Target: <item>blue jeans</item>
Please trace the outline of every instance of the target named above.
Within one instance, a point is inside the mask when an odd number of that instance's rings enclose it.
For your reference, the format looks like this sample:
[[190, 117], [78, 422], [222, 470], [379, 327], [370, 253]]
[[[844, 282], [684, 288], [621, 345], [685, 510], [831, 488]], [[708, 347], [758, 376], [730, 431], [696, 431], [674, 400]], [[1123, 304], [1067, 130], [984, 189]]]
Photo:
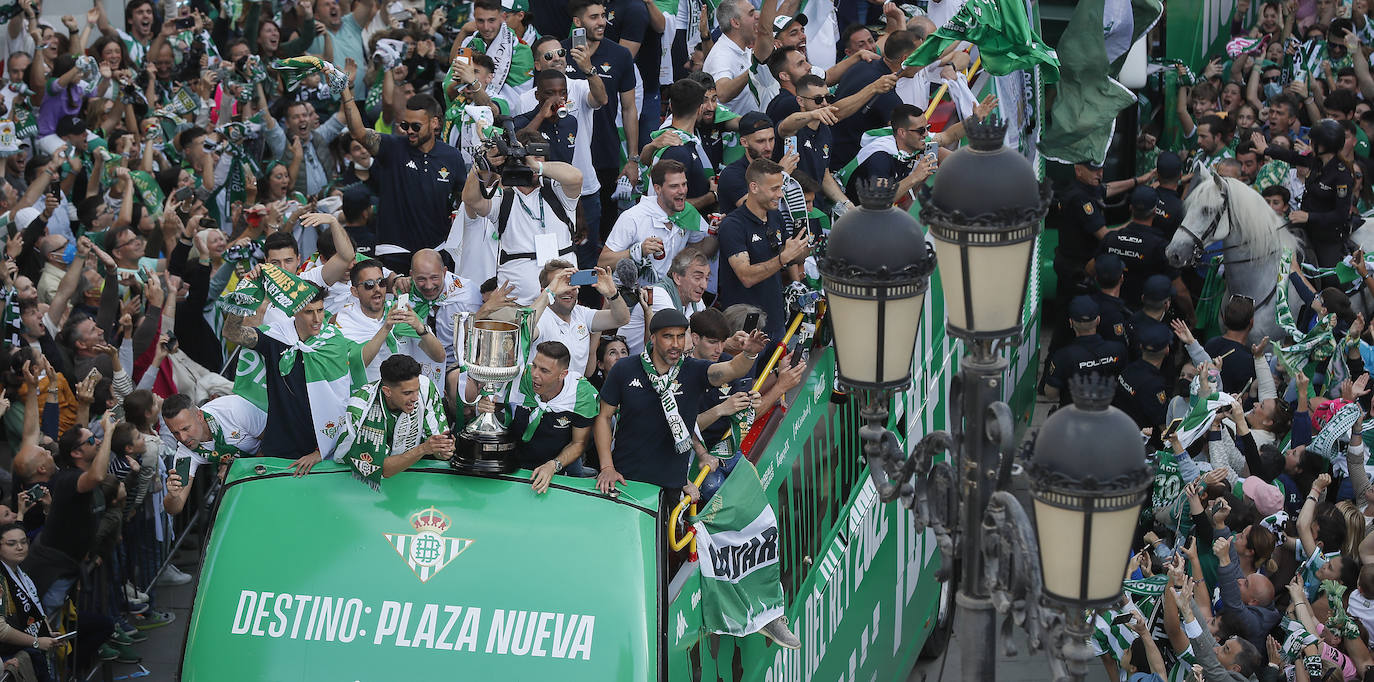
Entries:
[[662, 123], [661, 108], [661, 95], [658, 88], [646, 88], [643, 95], [642, 106], [639, 117], [639, 147], [649, 144], [650, 139], [650, 133], [658, 129]]
[[58, 613], [69, 592], [78, 578], [70, 577], [59, 578], [52, 583], [48, 589], [42, 596], [40, 601], [46, 613]]

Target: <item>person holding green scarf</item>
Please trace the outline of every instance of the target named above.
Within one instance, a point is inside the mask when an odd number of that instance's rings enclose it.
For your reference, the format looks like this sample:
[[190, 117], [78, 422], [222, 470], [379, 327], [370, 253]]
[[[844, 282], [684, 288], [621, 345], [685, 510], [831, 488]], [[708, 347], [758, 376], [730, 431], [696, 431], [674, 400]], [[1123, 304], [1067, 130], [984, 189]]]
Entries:
[[[520, 435], [515, 445], [517, 459], [521, 467], [532, 470], [531, 487], [537, 495], [546, 492], [554, 475], [559, 473], [579, 477], [587, 476], [581, 461], [598, 408], [598, 392], [580, 372], [570, 369], [571, 356], [567, 347], [559, 341], [546, 341], [537, 345], [509, 402], [512, 410], [509, 432]], [[478, 412], [493, 412], [496, 406], [488, 399], [484, 398], [477, 403]]]
[[193, 478], [199, 468], [208, 464], [227, 465], [236, 457], [258, 455], [261, 443], [260, 438], [266, 426], [267, 414], [240, 395], [230, 394], [212, 400], [197, 408], [189, 395], [177, 394], [166, 399], [162, 406], [162, 416], [172, 436], [190, 453], [191, 461], [189, 475]]
[[381, 363], [380, 378], [357, 389], [350, 398], [347, 413], [347, 428], [338, 443], [335, 455], [350, 467], [355, 478], [377, 491], [382, 479], [394, 476], [426, 456], [445, 461], [453, 454], [454, 442], [442, 404], [440, 392], [436, 385], [423, 375], [419, 363], [407, 355], [393, 355]]

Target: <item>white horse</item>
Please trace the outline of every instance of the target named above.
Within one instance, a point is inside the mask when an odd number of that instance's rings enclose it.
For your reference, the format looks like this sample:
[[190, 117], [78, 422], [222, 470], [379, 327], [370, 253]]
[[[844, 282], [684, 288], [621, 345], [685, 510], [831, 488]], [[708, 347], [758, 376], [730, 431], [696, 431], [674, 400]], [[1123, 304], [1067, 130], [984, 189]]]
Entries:
[[[1165, 251], [1171, 265], [1178, 268], [1193, 266], [1206, 245], [1222, 242], [1226, 295], [1237, 294], [1252, 298], [1256, 304], [1253, 327], [1249, 339], [1252, 344], [1267, 336], [1277, 342], [1285, 337], [1277, 325], [1275, 304], [1280, 264], [1284, 251], [1301, 251], [1298, 240], [1260, 194], [1240, 180], [1221, 177], [1214, 172], [1199, 176], [1184, 201], [1184, 219]], [[1289, 299], [1296, 307], [1300, 300], [1290, 286]]]

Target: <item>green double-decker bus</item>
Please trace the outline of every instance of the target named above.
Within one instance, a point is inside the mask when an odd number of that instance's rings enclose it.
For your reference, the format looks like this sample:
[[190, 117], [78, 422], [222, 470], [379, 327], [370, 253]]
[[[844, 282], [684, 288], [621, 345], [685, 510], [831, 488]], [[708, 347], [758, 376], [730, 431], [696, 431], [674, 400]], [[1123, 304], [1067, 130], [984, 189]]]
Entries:
[[[909, 510], [879, 501], [860, 450], [858, 404], [834, 399], [835, 363], [832, 348], [812, 351], [807, 375], [785, 414], [751, 453], [779, 521], [779, 556], [787, 616], [803, 647], [785, 651], [757, 635], [739, 639], [703, 630], [699, 566], [670, 557], [668, 525], [657, 487], [631, 483], [614, 499], [597, 493], [593, 480], [558, 477], [545, 495], [532, 494], [527, 477], [467, 475], [443, 465], [415, 467], [385, 481], [379, 493], [352, 480], [345, 467], [325, 462], [300, 479], [292, 478], [286, 462], [261, 458], [234, 461], [214, 515], [181, 668], [183, 681], [251, 680], [370, 681], [407, 679], [611, 681], [840, 682], [905, 679], [924, 649], [943, 649], [953, 611], [953, 585], [936, 580], [941, 561], [932, 532], [916, 533]], [[925, 433], [946, 428], [951, 383], [962, 347], [946, 335], [939, 270], [932, 279], [914, 359], [912, 388], [894, 398], [890, 427], [908, 449]], [[1004, 349], [1010, 360], [1004, 397], [1024, 424], [1034, 403], [1040, 303], [1052, 247], [1042, 235], [1023, 316], [1026, 342]], [[1020, 146], [1030, 157], [1043, 101], [1037, 77], [1027, 73], [1017, 86], [997, 83], [1007, 115], [1025, 135]]]

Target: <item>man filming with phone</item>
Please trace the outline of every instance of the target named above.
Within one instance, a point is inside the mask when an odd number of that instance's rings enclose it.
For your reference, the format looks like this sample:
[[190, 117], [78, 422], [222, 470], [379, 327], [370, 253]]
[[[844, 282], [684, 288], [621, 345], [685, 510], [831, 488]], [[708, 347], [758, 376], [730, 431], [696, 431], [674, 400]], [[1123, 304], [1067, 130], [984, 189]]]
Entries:
[[[595, 344], [599, 343], [599, 333], [623, 326], [630, 321], [630, 312], [624, 299], [617, 290], [608, 268], [599, 267], [592, 270], [577, 271], [568, 261], [557, 259], [546, 263], [539, 276], [539, 283], [545, 288], [533, 303], [536, 314], [534, 338], [538, 341], [558, 341], [567, 348], [570, 356], [569, 368], [585, 376], [594, 371]], [[579, 289], [583, 286], [593, 286], [607, 301], [605, 309], [595, 310], [577, 303]]]

